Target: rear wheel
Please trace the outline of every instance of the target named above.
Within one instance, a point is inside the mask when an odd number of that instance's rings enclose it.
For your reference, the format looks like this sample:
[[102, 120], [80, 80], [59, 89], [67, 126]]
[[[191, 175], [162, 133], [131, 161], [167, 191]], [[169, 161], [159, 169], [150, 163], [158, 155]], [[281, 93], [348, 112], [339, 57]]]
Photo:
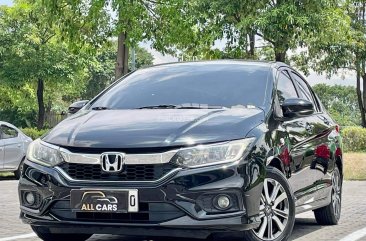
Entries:
[[335, 168], [332, 175], [332, 183], [331, 202], [328, 206], [318, 209], [314, 210], [314, 213], [317, 223], [321, 225], [337, 225], [341, 215], [341, 205], [342, 183], [342, 179], [338, 167], [335, 167]]
[[76, 241], [85, 241], [91, 237], [93, 235], [91, 234], [84, 234], [60, 233], [51, 233], [48, 228], [36, 226], [31, 226], [32, 230], [36, 233], [39, 238], [45, 241], [65, 241], [69, 240]]
[[292, 232], [295, 219], [295, 201], [290, 187], [285, 176], [278, 170], [270, 167], [267, 171], [267, 175], [264, 181], [264, 183], [260, 203], [260, 213], [261, 223], [258, 228], [244, 232], [244, 240], [255, 241], [283, 241], [288, 239]]

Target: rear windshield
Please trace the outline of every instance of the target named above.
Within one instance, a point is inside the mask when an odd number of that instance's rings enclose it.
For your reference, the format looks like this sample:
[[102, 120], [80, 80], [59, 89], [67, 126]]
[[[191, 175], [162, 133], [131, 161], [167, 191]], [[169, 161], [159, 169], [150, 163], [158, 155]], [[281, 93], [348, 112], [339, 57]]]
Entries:
[[236, 106], [246, 106], [251, 105], [259, 107], [264, 105], [269, 71], [269, 67], [256, 65], [246, 65], [233, 63], [227, 64], [217, 64], [188, 63], [182, 64], [165, 65], [139, 70], [127, 76], [121, 81], [108, 90], [96, 100], [92, 104], [91, 108], [126, 109], [134, 109], [146, 106], [196, 104], [212, 106], [218, 106], [230, 108]]

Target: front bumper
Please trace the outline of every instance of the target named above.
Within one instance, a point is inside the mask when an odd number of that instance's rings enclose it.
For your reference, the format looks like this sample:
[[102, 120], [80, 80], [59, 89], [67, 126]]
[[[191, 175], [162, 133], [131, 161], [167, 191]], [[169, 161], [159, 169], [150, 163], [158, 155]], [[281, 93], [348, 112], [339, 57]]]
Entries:
[[[42, 166], [25, 160], [25, 168], [19, 184], [20, 207], [21, 211], [20, 218], [26, 223], [37, 226], [43, 226], [48, 228], [53, 232], [133, 235], [154, 236], [168, 236], [206, 238], [210, 234], [216, 232], [248, 230], [257, 227], [261, 221], [257, 218], [262, 184], [262, 180], [265, 170], [259, 163], [252, 161], [248, 164], [238, 165], [204, 167], [195, 169], [180, 170], [165, 179], [155, 183], [134, 183], [80, 182], [67, 180], [57, 169]], [[70, 207], [70, 193], [72, 189], [94, 189], [138, 189], [140, 209], [138, 213], [130, 213], [117, 215], [113, 214], [85, 213], [73, 212]], [[210, 205], [212, 198], [218, 194], [229, 194], [235, 201], [233, 207], [225, 211], [216, 210]], [[23, 194], [30, 191], [36, 193], [39, 197], [39, 205], [32, 207], [27, 206]]]

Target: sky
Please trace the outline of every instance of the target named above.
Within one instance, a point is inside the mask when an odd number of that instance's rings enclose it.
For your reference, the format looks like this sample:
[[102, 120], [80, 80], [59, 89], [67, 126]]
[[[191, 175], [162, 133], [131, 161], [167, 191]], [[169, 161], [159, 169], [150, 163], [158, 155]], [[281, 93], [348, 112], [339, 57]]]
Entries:
[[[356, 86], [356, 77], [355, 73], [351, 72], [345, 72], [338, 75], [334, 75], [329, 79], [327, 79], [325, 75], [319, 75], [313, 72], [311, 72], [309, 76], [306, 77], [306, 78], [310, 85], [314, 85], [320, 83], [325, 83], [331, 85], [336, 85], [334, 84], [343, 85], [349, 85]], [[144, 47], [150, 51], [154, 57], [154, 64], [166, 63], [171, 62], [175, 62], [178, 60], [172, 56], [167, 55], [165, 56], [155, 50], [150, 48], [150, 44], [148, 43], [141, 43], [141, 46]], [[13, 0], [0, 0], [0, 5], [12, 5]], [[218, 40], [217, 44], [219, 48], [224, 44], [219, 42]]]
[[11, 5], [12, 4], [12, 0], [0, 0], [0, 5]]

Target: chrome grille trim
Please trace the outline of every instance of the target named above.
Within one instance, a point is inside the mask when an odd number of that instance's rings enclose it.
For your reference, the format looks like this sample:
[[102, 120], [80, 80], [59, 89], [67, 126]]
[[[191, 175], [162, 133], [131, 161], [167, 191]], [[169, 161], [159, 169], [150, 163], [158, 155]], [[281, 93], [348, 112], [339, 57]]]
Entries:
[[[179, 150], [168, 151], [168, 152], [148, 154], [125, 154], [125, 158], [124, 163], [125, 165], [129, 165], [136, 164], [134, 165], [153, 164], [159, 164], [168, 163]], [[97, 154], [91, 154], [75, 153], [71, 152], [64, 148], [60, 148], [61, 155], [62, 155], [64, 160], [69, 163], [84, 164], [101, 164], [101, 154], [103, 153]]]

